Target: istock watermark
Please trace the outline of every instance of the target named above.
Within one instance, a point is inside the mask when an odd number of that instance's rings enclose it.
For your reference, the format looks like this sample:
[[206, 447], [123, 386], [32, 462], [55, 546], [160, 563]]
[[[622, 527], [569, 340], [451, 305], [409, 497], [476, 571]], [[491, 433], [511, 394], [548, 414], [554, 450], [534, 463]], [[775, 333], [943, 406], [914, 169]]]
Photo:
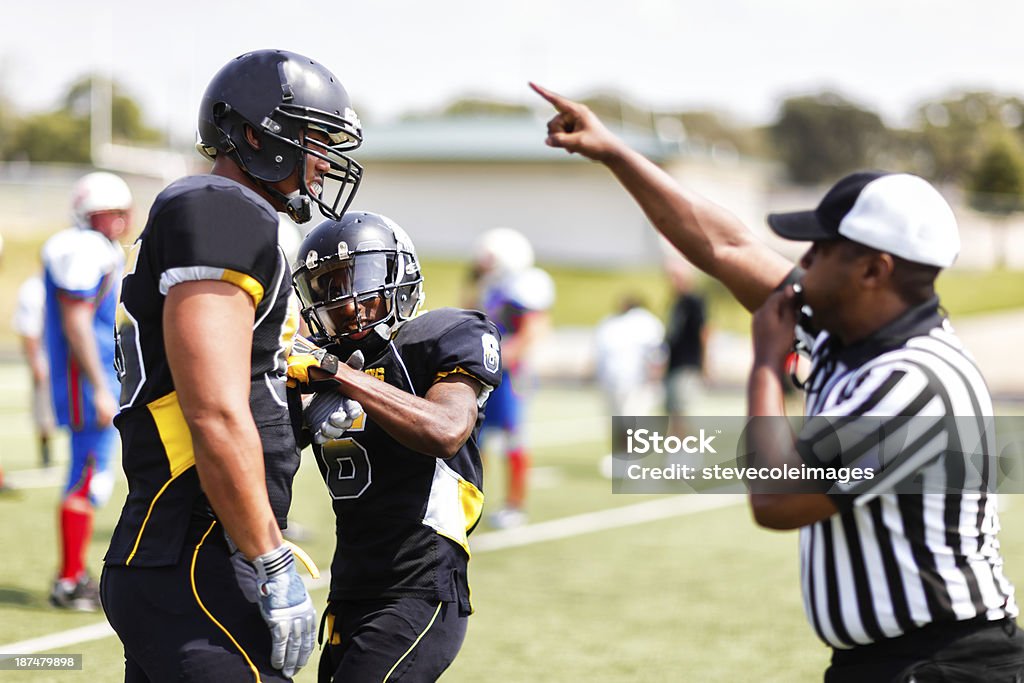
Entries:
[[847, 417], [837, 418], [780, 418], [690, 417], [680, 426], [673, 420], [674, 432], [666, 417], [615, 417], [612, 421], [612, 476], [614, 493], [732, 493], [749, 490], [772, 493], [824, 493], [857, 495], [886, 492], [909, 494], [936, 493], [1024, 493], [1024, 417], [936, 417], [902, 418]]
[[717, 453], [712, 444], [716, 435], [707, 435], [704, 430], [700, 428], [699, 435], [679, 436], [670, 434], [665, 436], [659, 432], [646, 429], [626, 429], [627, 452], [631, 454], [664, 453]]

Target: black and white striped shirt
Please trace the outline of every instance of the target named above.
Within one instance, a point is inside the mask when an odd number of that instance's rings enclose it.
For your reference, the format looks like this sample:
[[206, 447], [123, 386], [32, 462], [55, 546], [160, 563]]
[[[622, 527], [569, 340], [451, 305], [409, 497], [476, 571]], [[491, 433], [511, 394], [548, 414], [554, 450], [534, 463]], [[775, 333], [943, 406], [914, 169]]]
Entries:
[[[977, 619], [995, 620], [1018, 615], [1013, 586], [1003, 574], [997, 534], [999, 527], [996, 497], [985, 485], [991, 476], [986, 467], [964, 467], [964, 452], [990, 452], [992, 402], [981, 374], [940, 313], [937, 299], [912, 309], [865, 340], [845, 347], [824, 332], [814, 338], [806, 400], [807, 421], [801, 431], [796, 448], [807, 464], [820, 467], [837, 465], [871, 467], [876, 476], [828, 491], [840, 513], [801, 529], [800, 542], [802, 583], [805, 612], [820, 638], [833, 647], [845, 649], [895, 637], [930, 623]], [[895, 493], [911, 481], [917, 493]], [[826, 425], [832, 434], [823, 438]]]

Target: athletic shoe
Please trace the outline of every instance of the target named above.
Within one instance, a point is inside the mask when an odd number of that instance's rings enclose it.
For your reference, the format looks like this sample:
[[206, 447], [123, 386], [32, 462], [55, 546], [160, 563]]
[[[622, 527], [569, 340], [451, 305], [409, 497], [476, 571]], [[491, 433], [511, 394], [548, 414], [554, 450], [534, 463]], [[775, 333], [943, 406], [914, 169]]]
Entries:
[[522, 510], [517, 508], [507, 507], [503, 507], [488, 517], [490, 526], [496, 529], [509, 529], [519, 527], [525, 525], [527, 521], [527, 514]]
[[66, 579], [57, 579], [50, 594], [49, 599], [50, 604], [57, 608], [91, 612], [97, 611], [101, 608], [98, 584], [86, 573], [77, 582]]

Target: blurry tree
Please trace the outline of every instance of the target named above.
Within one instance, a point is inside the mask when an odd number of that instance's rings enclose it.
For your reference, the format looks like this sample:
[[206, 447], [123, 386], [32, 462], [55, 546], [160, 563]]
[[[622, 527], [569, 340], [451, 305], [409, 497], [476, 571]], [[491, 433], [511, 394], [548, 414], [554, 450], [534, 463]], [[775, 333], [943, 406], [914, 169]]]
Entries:
[[[72, 84], [61, 101], [61, 106], [53, 111], [23, 116], [12, 121], [0, 152], [3, 159], [23, 159], [36, 162], [88, 163], [90, 159], [91, 77], [85, 77]], [[161, 134], [144, 124], [141, 107], [114, 82], [112, 89], [111, 115], [113, 140], [117, 142], [153, 143], [161, 141]]]
[[600, 92], [582, 99], [581, 102], [589, 107], [593, 111], [606, 123], [622, 126], [626, 125], [643, 128], [651, 129], [653, 125], [652, 111], [637, 106], [624, 96], [613, 92]]
[[52, 112], [30, 115], [21, 119], [15, 124], [9, 141], [4, 150], [4, 158], [41, 162], [59, 162], [84, 164], [90, 161], [89, 119], [75, 117], [63, 110]]
[[740, 125], [731, 120], [727, 115], [712, 111], [685, 111], [671, 116], [681, 121], [688, 140], [710, 150], [725, 148], [734, 150], [742, 156], [759, 157], [764, 156], [769, 151], [765, 132], [763, 128], [753, 128]]
[[1000, 238], [994, 239], [995, 263], [999, 266], [1005, 266], [1007, 218], [1024, 209], [1024, 151], [1018, 138], [1006, 133], [994, 136], [981, 155], [979, 161], [971, 170], [967, 179], [968, 198], [971, 206], [995, 217], [994, 227]]
[[6, 157], [5, 150], [9, 146], [11, 137], [16, 121], [16, 113], [12, 103], [0, 86], [0, 159]]
[[414, 120], [476, 116], [495, 116], [528, 115], [531, 110], [526, 105], [491, 99], [481, 96], [465, 96], [452, 101], [439, 109], [431, 109], [408, 112], [402, 116], [402, 120]]
[[526, 115], [530, 114], [530, 108], [526, 105], [476, 97], [465, 97], [454, 101], [444, 107], [440, 115], [447, 117], [487, 115], [493, 116], [502, 115]]
[[[113, 141], [123, 143], [160, 143], [162, 139], [160, 132], [146, 125], [140, 105], [115, 81], [111, 85], [111, 124]], [[63, 110], [88, 118], [91, 111], [91, 99], [94, 76], [84, 76], [71, 85], [63, 100]]]
[[779, 160], [783, 162], [790, 178], [797, 183], [821, 183], [856, 169], [875, 165], [877, 155], [886, 148], [890, 135], [878, 114], [860, 107], [833, 92], [825, 92], [810, 96], [791, 97], [783, 101], [777, 119], [769, 129]]
[[941, 182], [965, 182], [973, 170], [977, 168], [982, 154], [987, 150], [988, 142], [1005, 130], [1014, 131], [1019, 135], [1024, 129], [1024, 101], [1015, 97], [986, 92], [968, 92], [924, 103], [918, 107], [916, 114], [920, 137], [919, 172]]

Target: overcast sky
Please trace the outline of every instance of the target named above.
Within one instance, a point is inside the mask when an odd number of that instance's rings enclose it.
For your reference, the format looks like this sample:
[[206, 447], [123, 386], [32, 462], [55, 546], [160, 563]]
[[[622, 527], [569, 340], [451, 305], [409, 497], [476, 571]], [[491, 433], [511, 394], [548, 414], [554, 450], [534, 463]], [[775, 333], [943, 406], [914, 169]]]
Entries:
[[532, 102], [525, 82], [531, 78], [574, 97], [601, 89], [615, 89], [652, 108], [716, 108], [750, 122], [769, 122], [781, 98], [829, 87], [881, 112], [891, 123], [901, 123], [916, 103], [957, 89], [982, 88], [1024, 95], [1024, 3], [1019, 0], [703, 0], [515, 0], [380, 0], [312, 2], [305, 0], [254, 0], [249, 3], [183, 0], [153, 3], [136, 0], [55, 1], [5, 3], [0, 30], [0, 87], [23, 111], [51, 107], [73, 78], [94, 68], [108, 69], [142, 102], [149, 121], [180, 139], [193, 136], [196, 104], [207, 81], [226, 61], [249, 49], [276, 47], [298, 51], [326, 64], [347, 87], [364, 121], [381, 121], [408, 110], [436, 106], [453, 97], [471, 93]]

